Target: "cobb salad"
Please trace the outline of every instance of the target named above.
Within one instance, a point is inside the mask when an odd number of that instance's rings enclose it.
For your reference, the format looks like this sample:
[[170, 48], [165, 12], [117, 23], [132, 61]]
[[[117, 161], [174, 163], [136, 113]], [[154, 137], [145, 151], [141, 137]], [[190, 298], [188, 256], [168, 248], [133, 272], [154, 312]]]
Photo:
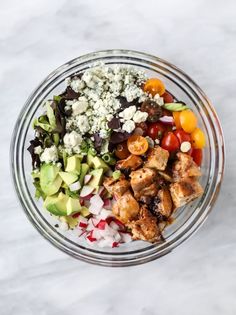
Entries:
[[42, 198], [45, 210], [58, 219], [57, 227], [63, 230], [74, 229], [79, 237], [83, 237], [91, 245], [101, 247], [116, 247], [135, 240], [154, 242], [163, 241], [163, 231], [167, 225], [171, 223], [171, 217], [175, 210], [201, 196], [203, 190], [199, 182], [200, 169], [205, 141], [204, 133], [197, 125], [197, 117], [187, 104], [176, 99], [166, 88], [163, 82], [158, 78], [147, 78], [146, 73], [132, 66], [112, 65], [97, 63], [84, 71], [73, 75], [65, 80], [65, 91], [42, 103], [43, 113], [33, 121], [35, 136], [31, 141], [28, 149], [32, 158], [32, 175], [36, 199]]

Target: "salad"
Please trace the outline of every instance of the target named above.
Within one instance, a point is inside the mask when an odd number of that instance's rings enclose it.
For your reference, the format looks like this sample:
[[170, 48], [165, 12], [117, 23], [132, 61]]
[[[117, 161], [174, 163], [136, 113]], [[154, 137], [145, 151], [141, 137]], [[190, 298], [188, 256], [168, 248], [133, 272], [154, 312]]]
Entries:
[[56, 227], [63, 230], [74, 229], [79, 237], [85, 238], [90, 245], [101, 247], [116, 247], [135, 240], [154, 242], [164, 241], [162, 233], [166, 226], [172, 222], [171, 217], [175, 210], [201, 196], [203, 190], [199, 182], [200, 169], [205, 141], [204, 133], [197, 125], [197, 118], [193, 111], [183, 102], [176, 99], [166, 88], [163, 82], [158, 78], [147, 78], [145, 73], [132, 66], [108, 65], [97, 63], [83, 72], [77, 73], [65, 80], [65, 91], [42, 103], [43, 113], [33, 121], [35, 136], [31, 141], [28, 149], [32, 158], [32, 175], [36, 199], [42, 198], [44, 207], [50, 214], [58, 219]]

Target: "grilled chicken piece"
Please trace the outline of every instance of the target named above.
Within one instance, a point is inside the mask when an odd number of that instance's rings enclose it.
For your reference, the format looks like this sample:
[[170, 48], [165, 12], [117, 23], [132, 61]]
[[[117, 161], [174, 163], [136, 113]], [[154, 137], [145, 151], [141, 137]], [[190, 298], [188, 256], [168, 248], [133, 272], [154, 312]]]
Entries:
[[116, 169], [120, 169], [122, 170], [129, 169], [127, 170], [131, 171], [135, 170], [140, 167], [143, 163], [142, 159], [138, 156], [132, 155], [132, 153], [129, 157], [123, 160], [118, 161], [116, 164]]
[[165, 170], [165, 168], [166, 168], [169, 156], [169, 152], [159, 146], [155, 146], [148, 155], [147, 162], [146, 160], [145, 167], [153, 168], [157, 170]]
[[158, 191], [158, 186], [156, 182], [155, 182], [139, 191], [134, 193], [135, 198], [140, 201], [142, 201], [146, 203], [149, 203], [150, 198], [156, 196]]
[[157, 206], [157, 210], [161, 215], [163, 217], [167, 219], [170, 215], [171, 215], [173, 206], [172, 205], [172, 199], [169, 190], [166, 188], [162, 188], [164, 189], [159, 190], [157, 195], [160, 200], [160, 201]]
[[195, 162], [193, 161], [192, 157], [187, 154], [180, 152], [178, 152], [177, 155], [178, 160], [175, 162], [174, 163], [172, 168], [173, 174], [173, 178], [175, 182], [181, 181], [184, 178], [194, 177], [198, 177], [201, 176], [201, 172], [199, 168]]
[[161, 240], [162, 236], [159, 227], [157, 223], [157, 219], [149, 212], [146, 205], [143, 205], [140, 210], [140, 214], [138, 220], [130, 222], [127, 224], [129, 228], [131, 228], [132, 233], [134, 241], [135, 240], [142, 240], [146, 241], [153, 242], [160, 240]]
[[119, 220], [125, 224], [132, 220], [136, 219], [138, 217], [139, 211], [139, 205], [129, 190], [122, 195], [113, 206], [112, 210], [114, 214]]
[[148, 168], [145, 167], [135, 171], [132, 171], [130, 175], [131, 179], [130, 184], [131, 182], [131, 186], [135, 194], [139, 192], [145, 188], [151, 185], [155, 180], [157, 175], [155, 170]]
[[119, 198], [129, 189], [130, 185], [130, 182], [125, 179], [124, 176], [122, 176], [117, 180], [113, 179], [113, 177], [106, 177], [103, 182], [104, 187], [105, 187], [110, 194], [116, 196], [114, 197]]
[[166, 170], [164, 171], [158, 171], [158, 174], [162, 177], [167, 181], [169, 182], [173, 182], [172, 174], [168, 171]]
[[176, 208], [180, 207], [199, 197], [203, 193], [203, 189], [199, 183], [195, 178], [186, 178], [188, 179], [184, 179], [180, 182], [172, 183], [170, 186], [170, 191], [173, 202]]

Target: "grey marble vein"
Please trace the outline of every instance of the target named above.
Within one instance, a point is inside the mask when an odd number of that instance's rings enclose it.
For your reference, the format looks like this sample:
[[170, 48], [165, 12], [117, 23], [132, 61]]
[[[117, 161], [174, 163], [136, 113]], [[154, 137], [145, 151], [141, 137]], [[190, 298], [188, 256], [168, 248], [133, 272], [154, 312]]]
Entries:
[[[140, 1], [123, 0], [117, 1], [73, 0], [69, 1], [61, 0], [20, 0], [0, 1], [0, 130], [0, 207], [1, 211], [0, 232], [0, 315], [51, 315], [78, 314], [115, 315], [119, 314], [156, 315], [178, 314], [185, 315], [232, 315], [236, 314], [236, 165], [236, 105], [235, 101], [236, 79], [236, 2], [232, 0], [224, 1], [216, 0]], [[92, 51], [112, 48], [123, 48], [144, 51], [163, 57], [186, 71], [203, 89], [213, 102], [223, 126], [227, 149], [225, 180], [218, 200], [208, 220], [195, 236], [168, 256], [145, 265], [130, 268], [116, 269], [97, 267], [77, 261], [60, 252], [42, 238], [27, 220], [16, 199], [11, 182], [9, 166], [9, 144], [15, 120], [28, 95], [43, 78], [56, 67], [77, 56]]]

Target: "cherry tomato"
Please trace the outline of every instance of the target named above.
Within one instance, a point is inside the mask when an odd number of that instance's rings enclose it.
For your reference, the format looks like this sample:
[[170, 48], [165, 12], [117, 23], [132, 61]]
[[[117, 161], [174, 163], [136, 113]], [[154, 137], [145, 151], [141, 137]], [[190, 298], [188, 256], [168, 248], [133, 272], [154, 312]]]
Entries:
[[203, 157], [202, 150], [203, 149], [193, 149], [192, 153], [191, 155], [195, 163], [199, 166], [201, 166], [202, 160], [202, 155]]
[[179, 129], [181, 129], [180, 118], [180, 112], [173, 112], [173, 114], [172, 112], [173, 116], [176, 128]]
[[164, 103], [170, 103], [174, 102], [174, 98], [173, 97], [169, 92], [165, 92], [162, 96], [164, 100]]
[[185, 131], [181, 129], [178, 129], [174, 131], [174, 133], [177, 137], [179, 140], [180, 144], [185, 141], [191, 142], [191, 139], [190, 134], [186, 133]]
[[155, 122], [161, 117], [162, 113], [162, 108], [157, 103], [153, 101], [147, 100], [142, 103], [140, 110], [148, 113], [148, 116], [147, 121], [151, 122]]
[[179, 117], [181, 126], [183, 130], [189, 133], [192, 133], [196, 127], [197, 125], [197, 118], [194, 113], [190, 110], [187, 109], [180, 112], [180, 116]]
[[155, 78], [149, 78], [145, 83], [143, 89], [144, 91], [149, 93], [153, 95], [151, 96], [155, 96], [156, 94], [163, 95], [165, 91], [165, 87], [163, 82], [159, 79]]
[[163, 138], [161, 142], [161, 147], [164, 149], [168, 150], [170, 152], [178, 150], [180, 148], [180, 144], [178, 139], [176, 135], [172, 132], [167, 132]]
[[205, 145], [205, 136], [203, 132], [200, 128], [196, 128], [191, 134], [191, 137], [193, 148], [198, 149], [202, 149]]
[[118, 157], [120, 159], [126, 159], [130, 154], [130, 153], [128, 149], [127, 144], [128, 143], [124, 142], [122, 143], [121, 143], [116, 146], [115, 153], [116, 157]]
[[141, 135], [146, 136], [148, 128], [148, 127], [147, 123], [143, 122], [139, 123], [138, 124], [137, 122], [136, 127], [142, 129], [143, 133], [143, 134]]
[[157, 139], [161, 139], [165, 131], [166, 130], [164, 125], [162, 123], [158, 122], [154, 123], [149, 124], [149, 129], [148, 127], [147, 135], [154, 140]]
[[132, 135], [132, 136], [128, 138], [127, 143], [128, 148], [129, 152], [135, 155], [141, 155], [145, 153], [148, 149], [149, 145], [148, 146], [148, 141], [143, 137], [139, 135]]

